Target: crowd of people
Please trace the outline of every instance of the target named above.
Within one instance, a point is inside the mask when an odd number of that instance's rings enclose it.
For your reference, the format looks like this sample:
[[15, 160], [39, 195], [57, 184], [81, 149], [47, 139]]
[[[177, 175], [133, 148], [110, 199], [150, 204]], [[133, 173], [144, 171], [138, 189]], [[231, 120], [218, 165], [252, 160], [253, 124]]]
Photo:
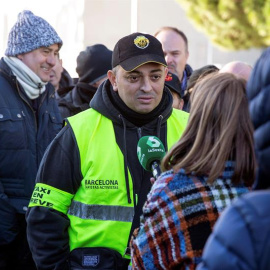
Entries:
[[[120, 38], [112, 51], [102, 44], [88, 46], [78, 54], [76, 71], [79, 77], [72, 79], [65, 67], [59, 52], [64, 43], [55, 30], [47, 21], [26, 9], [18, 14], [17, 20], [9, 33], [6, 51], [0, 62], [0, 270], [59, 270], [92, 269], [100, 270], [155, 269], [270, 269], [269, 200], [270, 150], [268, 92], [270, 85], [270, 48], [266, 50], [258, 60], [254, 68], [245, 62], [233, 61], [220, 68], [212, 64], [193, 70], [188, 63], [188, 40], [184, 32], [174, 27], [162, 27], [152, 34], [136, 32]], [[149, 152], [143, 156], [150, 165], [153, 171], [144, 169], [138, 156], [143, 147]], [[153, 179], [154, 162], [160, 165], [162, 173]], [[164, 150], [165, 154], [161, 159], [153, 154]], [[137, 145], [144, 136], [146, 145]]]

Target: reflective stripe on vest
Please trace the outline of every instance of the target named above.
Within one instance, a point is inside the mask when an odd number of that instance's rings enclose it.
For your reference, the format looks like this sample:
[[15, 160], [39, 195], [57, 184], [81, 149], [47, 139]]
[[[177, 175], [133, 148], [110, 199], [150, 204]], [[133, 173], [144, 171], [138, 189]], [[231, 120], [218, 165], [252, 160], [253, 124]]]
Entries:
[[70, 207], [69, 214], [84, 219], [115, 221], [132, 222], [133, 218], [133, 207], [118, 206], [102, 205], [87, 205], [77, 201], [73, 201]]

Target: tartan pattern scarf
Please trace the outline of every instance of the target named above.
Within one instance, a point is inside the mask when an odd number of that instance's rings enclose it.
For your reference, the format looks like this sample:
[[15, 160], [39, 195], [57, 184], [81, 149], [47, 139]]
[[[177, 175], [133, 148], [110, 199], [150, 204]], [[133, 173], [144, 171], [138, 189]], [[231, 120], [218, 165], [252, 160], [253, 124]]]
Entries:
[[223, 175], [212, 184], [207, 182], [207, 176], [186, 175], [184, 168], [175, 174], [171, 171], [163, 173], [153, 186], [149, 194], [143, 209], [143, 214], [141, 218], [141, 224], [138, 235], [132, 242], [132, 251], [133, 269], [195, 269], [200, 262], [204, 246], [209, 235], [211, 234], [213, 227], [219, 216], [226, 206], [230, 205], [234, 198], [236, 198], [248, 192], [249, 188], [242, 184], [235, 185], [230, 181], [233, 174], [233, 168], [232, 163], [227, 162]]

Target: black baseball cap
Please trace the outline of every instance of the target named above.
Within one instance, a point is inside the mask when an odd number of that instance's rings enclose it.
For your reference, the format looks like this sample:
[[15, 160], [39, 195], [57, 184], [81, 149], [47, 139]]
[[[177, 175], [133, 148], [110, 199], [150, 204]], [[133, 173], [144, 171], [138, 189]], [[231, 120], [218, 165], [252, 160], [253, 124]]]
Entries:
[[112, 68], [117, 67], [115, 66], [120, 65], [123, 69], [127, 71], [131, 71], [146, 63], [152, 62], [160, 64], [164, 66], [167, 66], [161, 44], [154, 36], [137, 32], [132, 34], [131, 34], [120, 39], [116, 44], [113, 51], [112, 62]]
[[175, 74], [168, 72], [168, 73], [165, 79], [165, 86], [167, 86], [171, 91], [176, 92], [182, 99], [181, 94], [181, 84], [179, 78]]

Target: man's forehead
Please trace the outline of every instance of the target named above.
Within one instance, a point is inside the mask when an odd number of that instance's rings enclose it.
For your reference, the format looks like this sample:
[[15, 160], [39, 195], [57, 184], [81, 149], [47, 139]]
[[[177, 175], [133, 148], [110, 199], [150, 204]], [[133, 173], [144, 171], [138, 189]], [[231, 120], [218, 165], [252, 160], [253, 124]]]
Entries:
[[164, 71], [165, 69], [166, 68], [162, 65], [157, 63], [151, 62], [147, 63], [146, 63], [142, 65], [131, 71], [126, 71], [123, 69], [125, 73], [129, 73], [127, 74], [134, 73], [141, 73], [148, 72], [150, 73], [160, 71]]
[[168, 32], [170, 31], [167, 32], [163, 31], [165, 32], [161, 32], [158, 36], [157, 34], [157, 39], [161, 42], [163, 51], [167, 50], [165, 51], [171, 52], [177, 50], [186, 49], [186, 44], [183, 38], [178, 34], [172, 31]]
[[42, 46], [39, 48], [46, 48], [50, 50], [55, 50], [53, 51], [57, 50], [58, 52], [59, 48], [59, 44], [55, 43], [56, 44], [53, 44], [49, 46]]
[[173, 40], [171, 39], [182, 40], [184, 42], [185, 42], [182, 36], [174, 31], [172, 30], [164, 30], [160, 32], [156, 37], [159, 41], [163, 41], [163, 42], [167, 40]]
[[169, 48], [168, 47], [164, 47], [163, 50], [165, 54], [169, 53], [174, 54], [180, 53], [184, 51], [186, 49], [184, 48], [177, 48], [173, 47]]

